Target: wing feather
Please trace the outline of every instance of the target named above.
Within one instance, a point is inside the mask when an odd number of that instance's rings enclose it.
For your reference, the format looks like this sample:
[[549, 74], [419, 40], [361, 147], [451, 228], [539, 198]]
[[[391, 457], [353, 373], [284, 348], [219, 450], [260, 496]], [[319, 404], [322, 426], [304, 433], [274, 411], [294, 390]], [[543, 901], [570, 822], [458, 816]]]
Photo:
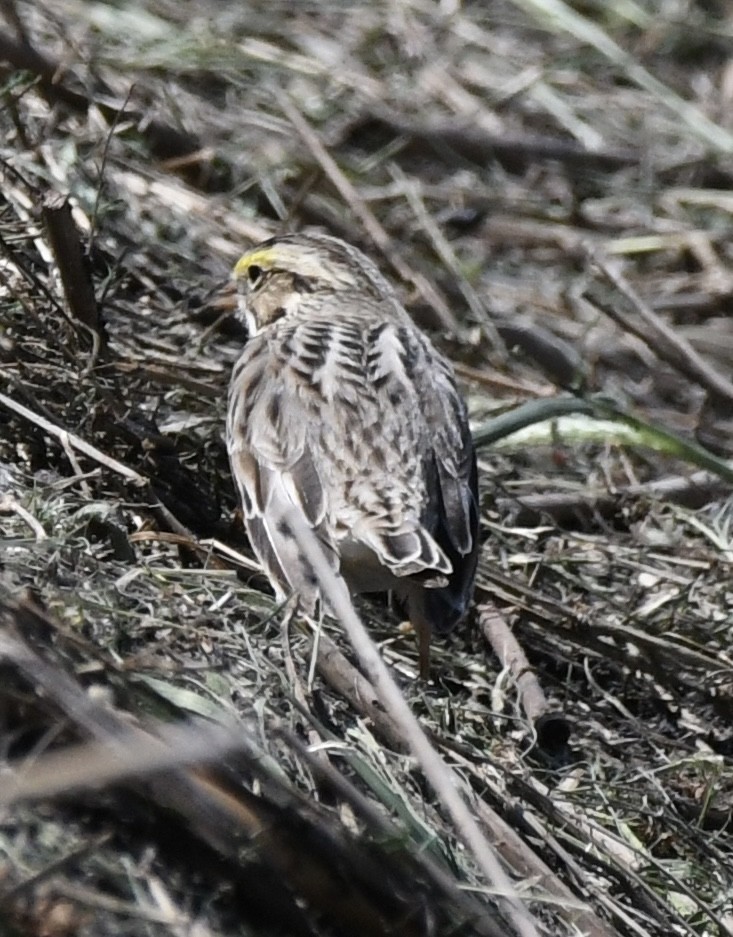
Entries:
[[437, 367], [433, 383], [423, 389], [429, 420], [442, 429], [434, 435], [433, 450], [442, 504], [440, 520], [454, 548], [462, 555], [470, 552], [477, 534], [475, 521], [473, 516], [476, 510], [477, 492], [473, 477], [475, 473], [475, 452], [470, 432], [465, 405], [457, 389], [452, 368], [441, 356], [436, 363]]
[[395, 365], [395, 352], [382, 354], [382, 370], [400, 383], [407, 382], [415, 397], [416, 406], [423, 418], [428, 447], [428, 486], [436, 490], [427, 492], [432, 499], [428, 506], [428, 513], [438, 513], [440, 525], [458, 554], [469, 554], [475, 540], [474, 517], [477, 495], [472, 479], [475, 469], [475, 455], [465, 405], [458, 391], [452, 366], [416, 328], [403, 328], [397, 329], [386, 328], [380, 338], [381, 347], [386, 348], [388, 341], [392, 348], [399, 348], [399, 366]]
[[411, 354], [421, 365], [416, 364], [411, 370], [411, 378], [419, 396], [427, 424], [432, 430], [430, 447], [432, 464], [427, 466], [428, 501], [423, 522], [449, 561], [452, 571], [446, 585], [427, 590], [424, 599], [426, 613], [436, 630], [448, 631], [465, 616], [473, 592], [479, 545], [478, 487], [476, 457], [465, 405], [458, 391], [452, 366], [449, 361], [439, 354], [422, 334], [416, 333], [411, 339], [418, 347]]
[[233, 476], [240, 495], [246, 527], [253, 548], [281, 600], [293, 592], [299, 593], [303, 609], [309, 614], [314, 614], [319, 602], [318, 581], [308, 563], [302, 555], [287, 524], [279, 520], [287, 510], [294, 506], [299, 509], [308, 525], [317, 532], [333, 565], [337, 566], [333, 542], [328, 537], [323, 523], [327, 511], [326, 494], [307, 439], [307, 429], [312, 422], [299, 397], [268, 353], [264, 337], [257, 336], [250, 340], [233, 373], [229, 394], [227, 442]]

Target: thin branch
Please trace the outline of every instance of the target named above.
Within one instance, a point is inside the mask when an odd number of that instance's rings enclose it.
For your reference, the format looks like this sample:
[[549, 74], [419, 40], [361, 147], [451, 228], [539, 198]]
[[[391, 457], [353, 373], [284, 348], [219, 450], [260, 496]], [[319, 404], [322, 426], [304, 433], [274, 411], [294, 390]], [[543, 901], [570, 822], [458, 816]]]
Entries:
[[[493, 134], [479, 124], [471, 124], [459, 118], [415, 120], [405, 118], [383, 106], [373, 110], [368, 119], [385, 127], [395, 134], [406, 138], [422, 153], [428, 146], [440, 155], [443, 150], [480, 164], [485, 164], [496, 159], [514, 171], [536, 163], [550, 160], [575, 168], [612, 171], [621, 167], [638, 164], [641, 154], [633, 149], [610, 148], [590, 149], [574, 141], [548, 135], [536, 134], [523, 136], [509, 133]], [[350, 128], [351, 135], [358, 132], [359, 124]]]
[[412, 283], [425, 301], [432, 307], [444, 328], [455, 331], [457, 327], [456, 319], [445, 301], [426, 277], [414, 270], [400, 258], [398, 247], [330, 155], [318, 136], [286, 93], [274, 88], [274, 95], [281, 109], [310, 151], [316, 161], [360, 222], [372, 240], [404, 282]]
[[191, 533], [160, 500], [152, 491], [150, 479], [89, 443], [77, 435], [64, 429], [46, 418], [38, 414], [4, 394], [0, 392], [0, 405], [13, 412], [37, 426], [58, 440], [62, 447], [70, 446], [115, 474], [119, 475], [133, 483], [136, 487], [150, 493], [151, 508], [173, 532], [187, 538], [193, 543], [195, 539]]
[[36, 413], [4, 394], [0, 392], [0, 405], [13, 412], [42, 429], [50, 435], [57, 439], [62, 445], [66, 442], [78, 451], [115, 473], [124, 477], [140, 487], [148, 484], [147, 478], [123, 463], [106, 454], [77, 435], [66, 430]]
[[416, 180], [408, 178], [395, 162], [389, 168], [394, 180], [400, 184], [405, 197], [422, 229], [429, 240], [437, 257], [451, 275], [464, 298], [475, 319], [481, 324], [490, 343], [497, 363], [504, 363], [507, 358], [507, 348], [499, 330], [487, 311], [486, 305], [462, 273], [458, 259], [435, 219], [429, 213], [422, 197], [420, 183]]
[[536, 734], [538, 746], [547, 751], [557, 751], [565, 746], [570, 736], [571, 730], [569, 722], [563, 713], [552, 711], [540, 684], [529, 663], [524, 652], [495, 605], [483, 602], [478, 609], [478, 619], [481, 630], [499, 658], [503, 667], [508, 668], [516, 684], [524, 711]]
[[664, 321], [637, 293], [615, 265], [611, 264], [598, 253], [589, 249], [588, 255], [604, 276], [625, 299], [627, 308], [633, 310], [639, 321], [635, 320], [628, 311], [620, 309], [616, 296], [610, 297], [602, 294], [598, 284], [590, 284], [581, 296], [598, 308], [624, 329], [643, 341], [656, 355], [715, 396], [733, 403], [733, 382], [714, 371], [682, 335], [670, 328]]
[[586, 516], [591, 512], [604, 517], [616, 514], [620, 504], [631, 498], [642, 498], [655, 499], [693, 509], [697, 509], [730, 492], [730, 485], [715, 474], [701, 470], [688, 477], [680, 476], [671, 476], [645, 483], [620, 487], [611, 492], [581, 490], [574, 492], [562, 492], [554, 491], [511, 497], [497, 497], [496, 502], [497, 511], [503, 516], [514, 511], [514, 522], [520, 526], [539, 522], [543, 516], [552, 519], [557, 523], [567, 524], [579, 515]]
[[79, 232], [72, 216], [71, 206], [67, 197], [52, 191], [44, 199], [41, 210], [49, 241], [60, 275], [64, 293], [72, 319], [96, 335], [103, 346], [107, 342], [96, 301], [88, 259], [82, 248]]
[[390, 711], [405, 742], [418, 761], [429, 783], [452, 818], [456, 828], [521, 937], [540, 937], [535, 921], [502, 867], [496, 854], [484, 836], [459, 788], [456, 777], [432, 745], [390, 674], [376, 646], [355, 611], [344, 580], [332, 571], [319, 542], [297, 510], [289, 509], [281, 518], [290, 528], [299, 546], [311, 565], [334, 613], [344, 627], [356, 653], [384, 707]]

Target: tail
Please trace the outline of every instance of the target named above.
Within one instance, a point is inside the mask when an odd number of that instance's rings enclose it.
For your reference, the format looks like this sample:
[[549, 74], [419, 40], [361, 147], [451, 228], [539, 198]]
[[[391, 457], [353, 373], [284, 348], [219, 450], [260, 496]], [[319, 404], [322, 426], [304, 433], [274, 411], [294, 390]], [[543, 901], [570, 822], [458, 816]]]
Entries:
[[[452, 566], [452, 570], [444, 587], [424, 589], [424, 613], [433, 630], [438, 633], [447, 633], [457, 626], [466, 616], [472, 598], [479, 552], [478, 479], [476, 461], [474, 456], [469, 479], [469, 486], [471, 498], [469, 521], [470, 519], [471, 545], [468, 553], [460, 553], [456, 548], [443, 524], [439, 522], [432, 534]], [[443, 517], [442, 505], [438, 512], [438, 517]]]
[[377, 531], [361, 537], [362, 541], [375, 552], [382, 564], [388, 568], [393, 575], [400, 578], [413, 577], [428, 585], [445, 585], [448, 581], [453, 567], [445, 553], [432, 534], [422, 527], [394, 532]]

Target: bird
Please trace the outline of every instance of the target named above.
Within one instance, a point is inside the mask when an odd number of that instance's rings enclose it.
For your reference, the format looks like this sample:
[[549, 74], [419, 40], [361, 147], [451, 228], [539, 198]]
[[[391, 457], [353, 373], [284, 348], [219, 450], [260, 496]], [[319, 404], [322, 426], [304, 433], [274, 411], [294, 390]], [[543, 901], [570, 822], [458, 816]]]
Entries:
[[279, 600], [297, 594], [300, 612], [314, 619], [330, 611], [318, 578], [283, 517], [294, 508], [316, 536], [332, 569], [343, 577], [352, 594], [391, 591], [406, 610], [418, 640], [419, 676], [429, 679], [431, 634], [449, 632], [466, 617], [472, 596], [477, 565], [479, 515], [476, 457], [464, 402], [458, 390], [453, 367], [411, 319], [388, 280], [362, 251], [338, 238], [323, 233], [297, 232], [273, 237], [246, 251], [233, 268], [239, 313], [249, 334], [232, 372], [228, 398], [226, 440], [231, 469], [249, 541]]

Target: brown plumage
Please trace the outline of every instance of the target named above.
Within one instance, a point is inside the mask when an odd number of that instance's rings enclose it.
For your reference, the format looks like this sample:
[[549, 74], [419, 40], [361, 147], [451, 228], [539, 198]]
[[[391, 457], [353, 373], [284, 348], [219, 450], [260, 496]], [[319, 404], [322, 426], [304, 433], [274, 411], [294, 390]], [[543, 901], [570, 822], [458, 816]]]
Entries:
[[404, 600], [419, 638], [421, 675], [427, 676], [430, 631], [447, 631], [464, 617], [472, 594], [478, 546], [476, 463], [463, 402], [457, 390], [452, 367], [412, 322], [384, 277], [361, 252], [337, 239], [321, 235], [296, 234], [270, 239], [244, 255], [235, 267], [242, 311], [251, 336], [232, 374], [226, 439], [251, 543], [279, 598], [296, 592], [306, 615], [320, 614], [321, 598], [318, 581], [287, 526], [274, 520], [294, 504], [317, 535], [334, 569], [342, 573], [353, 593], [394, 590]]

